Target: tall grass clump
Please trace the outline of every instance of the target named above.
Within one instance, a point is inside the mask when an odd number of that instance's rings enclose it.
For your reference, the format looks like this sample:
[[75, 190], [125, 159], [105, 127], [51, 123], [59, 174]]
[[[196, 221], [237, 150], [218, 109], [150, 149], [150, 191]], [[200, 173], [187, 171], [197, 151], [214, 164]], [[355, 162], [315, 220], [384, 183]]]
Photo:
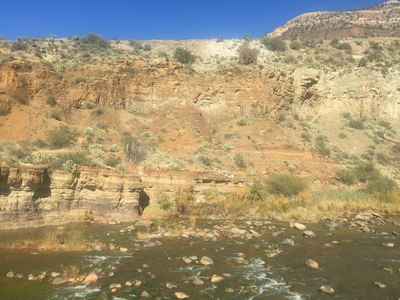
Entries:
[[308, 184], [305, 180], [294, 175], [286, 174], [277, 174], [267, 178], [265, 183], [267, 191], [271, 194], [279, 196], [282, 195], [288, 197], [297, 195], [301, 192], [306, 190], [308, 188]]

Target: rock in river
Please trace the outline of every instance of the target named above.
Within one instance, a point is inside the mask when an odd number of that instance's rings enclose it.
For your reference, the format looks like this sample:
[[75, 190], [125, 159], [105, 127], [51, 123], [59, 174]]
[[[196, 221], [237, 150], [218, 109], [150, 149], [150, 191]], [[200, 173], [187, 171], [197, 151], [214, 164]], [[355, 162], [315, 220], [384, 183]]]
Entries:
[[118, 283], [114, 283], [110, 285], [109, 288], [110, 290], [115, 289], [121, 289], [122, 287], [122, 285]]
[[189, 297], [188, 295], [182, 292], [176, 292], [175, 295], [177, 299], [188, 299]]
[[199, 286], [199, 285], [203, 285], [204, 283], [201, 279], [197, 278], [196, 278], [193, 280], [193, 284]]
[[380, 288], [385, 288], [388, 287], [384, 284], [380, 282], [374, 282], [374, 284]]
[[305, 230], [306, 228], [306, 226], [300, 223], [296, 223], [296, 221], [293, 225], [296, 229], [301, 230]]
[[13, 278], [14, 276], [14, 272], [11, 271], [7, 273], [6, 276], [6, 277]]
[[166, 283], [166, 287], [169, 289], [173, 289], [178, 287], [174, 284], [168, 283]]
[[326, 293], [330, 294], [334, 294], [335, 292], [335, 290], [331, 287], [327, 285], [324, 285], [320, 287], [320, 290]]
[[294, 240], [290, 238], [285, 239], [282, 243], [283, 245], [287, 245], [294, 246], [295, 244]]
[[221, 277], [223, 276], [213, 275], [211, 279], [212, 284], [213, 283], [217, 283], [223, 280], [225, 278]]
[[201, 264], [205, 266], [213, 265], [214, 263], [212, 259], [206, 256], [203, 256], [200, 261]]
[[313, 231], [309, 230], [303, 232], [303, 236], [308, 237], [306, 238], [311, 238], [315, 237], [315, 235]]
[[52, 283], [52, 284], [57, 285], [59, 285], [64, 284], [68, 282], [68, 279], [60, 278], [62, 277], [58, 277], [54, 279]]
[[311, 259], [309, 259], [305, 262], [307, 266], [308, 267], [312, 269], [319, 269], [319, 266], [317, 262]]
[[231, 233], [237, 235], [244, 235], [246, 234], [246, 230], [237, 228], [238, 227], [235, 227], [231, 229]]
[[97, 282], [98, 278], [98, 275], [94, 273], [90, 273], [92, 274], [87, 275], [85, 278], [83, 282], [85, 285], [89, 285], [89, 284]]

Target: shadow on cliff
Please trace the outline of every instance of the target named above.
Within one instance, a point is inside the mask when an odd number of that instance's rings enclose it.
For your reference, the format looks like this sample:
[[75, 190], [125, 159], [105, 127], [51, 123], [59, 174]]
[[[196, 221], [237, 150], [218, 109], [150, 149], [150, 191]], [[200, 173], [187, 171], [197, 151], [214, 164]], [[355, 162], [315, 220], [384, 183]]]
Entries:
[[0, 169], [1, 173], [0, 171], [0, 196], [9, 196], [11, 193], [11, 189], [9, 184], [8, 183], [9, 171], [7, 170], [4, 171]]
[[139, 201], [138, 212], [139, 216], [143, 214], [145, 208], [149, 206], [150, 202], [150, 198], [148, 194], [143, 190], [141, 190], [139, 194]]
[[50, 190], [51, 180], [47, 170], [44, 171], [44, 172], [42, 181], [40, 185], [34, 192], [33, 199], [36, 200], [40, 198], [47, 198], [51, 196], [51, 188]]

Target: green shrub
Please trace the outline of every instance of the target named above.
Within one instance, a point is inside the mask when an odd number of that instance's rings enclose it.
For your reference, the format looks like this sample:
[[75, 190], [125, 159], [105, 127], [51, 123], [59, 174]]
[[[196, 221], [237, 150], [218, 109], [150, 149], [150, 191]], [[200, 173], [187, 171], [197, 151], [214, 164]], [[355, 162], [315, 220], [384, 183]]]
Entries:
[[[51, 161], [50, 167], [56, 169], [64, 168], [68, 167], [72, 170], [74, 169], [73, 165], [78, 166], [78, 165], [85, 166], [90, 166], [92, 167], [97, 166], [85, 152], [77, 151], [75, 152], [66, 152], [57, 154], [55, 158]], [[76, 171], [76, 166], [75, 169]]]
[[47, 104], [53, 107], [55, 106], [57, 102], [56, 101], [55, 97], [51, 95], [49, 96], [48, 96], [46, 100], [46, 104]]
[[121, 141], [123, 145], [123, 150], [126, 157], [126, 161], [134, 163], [139, 163], [145, 160], [147, 153], [147, 151], [145, 147], [139, 143], [139, 141], [128, 132], [124, 132]]
[[277, 117], [278, 122], [282, 122], [286, 120], [287, 116], [288, 115], [284, 112], [280, 112]]
[[240, 64], [244, 65], [248, 65], [257, 63], [259, 51], [256, 49], [251, 48], [247, 46], [242, 46], [241, 48], [240, 46], [238, 60]]
[[351, 120], [352, 118], [351, 114], [349, 112], [345, 112], [341, 114], [342, 117], [347, 120]]
[[365, 128], [364, 123], [362, 120], [358, 120], [350, 119], [348, 123], [348, 126], [351, 128], [359, 130], [363, 130]]
[[260, 39], [260, 41], [268, 50], [276, 52], [282, 52], [286, 51], [286, 42], [280, 38], [272, 37], [265, 36]]
[[121, 72], [128, 73], [133, 75], [137, 74], [138, 70], [136, 68], [132, 67], [128, 67], [130, 66], [126, 67], [121, 67], [119, 68], [119, 72]]
[[400, 154], [400, 142], [396, 142], [393, 146], [392, 149], [394, 153], [399, 154]]
[[176, 210], [179, 215], [190, 215], [191, 211], [193, 211], [195, 202], [194, 192], [194, 188], [191, 186], [187, 187], [180, 187], [176, 190], [175, 195], [175, 200]]
[[64, 162], [62, 166], [63, 166], [63, 170], [66, 172], [71, 173], [75, 173], [77, 169], [77, 165], [74, 161], [70, 160], [68, 160]]
[[324, 156], [330, 156], [331, 150], [331, 149], [327, 147], [328, 138], [326, 136], [320, 135], [316, 137], [315, 150], [320, 154]]
[[86, 83], [86, 78], [82, 76], [76, 76], [73, 81], [75, 84]]
[[45, 148], [49, 145], [46, 142], [40, 139], [37, 139], [33, 141], [32, 144], [33, 147], [41, 148]]
[[167, 61], [169, 58], [169, 56], [167, 52], [163, 51], [162, 51], [158, 53], [158, 57], [163, 58], [165, 58]]
[[60, 121], [61, 119], [61, 117], [59, 111], [55, 110], [52, 110], [51, 112], [50, 110], [49, 117], [50, 118]]
[[190, 51], [186, 49], [181, 47], [177, 47], [174, 52], [174, 59], [180, 63], [190, 65], [194, 63], [196, 59], [196, 56]]
[[236, 153], [234, 157], [234, 161], [237, 167], [238, 166], [240, 168], [246, 168], [246, 164], [245, 159], [243, 153], [239, 152], [237, 153]]
[[84, 37], [80, 38], [78, 41], [82, 44], [93, 47], [96, 47], [100, 49], [108, 49], [110, 46], [110, 42], [99, 35], [95, 33], [89, 33]]
[[308, 184], [302, 179], [294, 175], [277, 174], [270, 177], [266, 180], [266, 188], [269, 193], [279, 196], [280, 195], [286, 196], [288, 197], [297, 195], [308, 188]]
[[23, 51], [27, 50], [27, 46], [22, 42], [21, 41], [17, 41], [12, 43], [11, 50], [12, 52], [17, 51]]
[[115, 144], [112, 144], [109, 149], [110, 152], [118, 152], [120, 149], [119, 145]]
[[3, 106], [1, 107], [0, 108], [0, 116], [3, 116], [8, 114], [9, 112], [10, 114], [11, 108], [8, 106]]
[[143, 49], [143, 47], [141, 43], [137, 41], [133, 40], [129, 40], [129, 45], [133, 47], [136, 52], [138, 52]]
[[15, 92], [11, 94], [11, 97], [15, 100], [21, 104], [25, 105], [29, 103], [26, 93], [24, 92], [18, 91], [20, 92]]
[[352, 46], [350, 44], [346, 43], [340, 43], [338, 39], [332, 39], [330, 43], [330, 46], [336, 49], [341, 50], [345, 50], [350, 51], [352, 50]]
[[98, 117], [103, 115], [104, 114], [104, 110], [101, 108], [98, 107], [94, 109], [91, 113], [91, 115]]
[[302, 46], [301, 42], [297, 40], [293, 40], [290, 44], [290, 48], [293, 50], [299, 50], [303, 47]]
[[368, 60], [365, 58], [361, 58], [359, 61], [358, 66], [361, 67], [366, 67], [368, 64]]
[[54, 148], [58, 149], [68, 147], [74, 144], [75, 138], [75, 137], [66, 126], [60, 126], [59, 128], [51, 130], [47, 132], [47, 140], [49, 145]]
[[368, 162], [360, 161], [357, 165], [354, 170], [356, 176], [359, 181], [364, 183], [371, 180], [375, 180], [380, 177], [380, 172], [375, 166], [372, 162]]
[[111, 167], [115, 168], [115, 167], [121, 163], [121, 158], [113, 154], [111, 154], [107, 156], [107, 157], [104, 161], [105, 165]]
[[150, 44], [146, 44], [143, 46], [143, 50], [146, 51], [151, 51], [152, 48]]
[[345, 168], [347, 169], [343, 169], [337, 170], [336, 175], [337, 179], [341, 182], [347, 185], [353, 185], [357, 182], [357, 178], [355, 173], [354, 170]]
[[245, 41], [245, 42], [249, 42], [253, 40], [254, 39], [250, 36], [246, 34], [244, 34], [241, 39]]
[[169, 210], [173, 207], [174, 203], [173, 202], [167, 194], [166, 192], [160, 191], [156, 194], [156, 201], [160, 208], [165, 211]]
[[199, 156], [198, 157], [198, 161], [205, 166], [211, 166], [212, 162], [211, 164], [211, 158], [210, 160], [209, 156], [205, 155], [201, 155]]
[[263, 201], [267, 199], [268, 194], [266, 186], [260, 181], [256, 180], [251, 185], [249, 189], [249, 199], [253, 201]]
[[311, 142], [312, 138], [312, 135], [308, 132], [302, 132], [301, 137], [304, 141], [309, 142]]
[[372, 194], [373, 193], [381, 193], [383, 194], [388, 193], [397, 189], [398, 187], [396, 182], [392, 179], [386, 176], [381, 176], [367, 183], [367, 191]]
[[243, 118], [237, 121], [237, 125], [242, 126], [246, 126], [247, 124], [247, 120]]
[[390, 122], [386, 121], [380, 121], [378, 124], [382, 127], [388, 129], [386, 130], [392, 131], [393, 129], [393, 128]]
[[384, 165], [390, 165], [391, 163], [391, 159], [392, 161], [391, 157], [383, 153], [377, 153], [376, 155], [376, 159], [379, 164]]

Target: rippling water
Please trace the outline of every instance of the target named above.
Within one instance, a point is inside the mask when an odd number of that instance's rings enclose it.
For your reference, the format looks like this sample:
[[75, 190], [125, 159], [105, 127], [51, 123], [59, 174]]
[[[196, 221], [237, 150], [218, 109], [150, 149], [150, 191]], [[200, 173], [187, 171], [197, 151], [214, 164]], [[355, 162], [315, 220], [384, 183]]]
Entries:
[[[137, 239], [137, 232], [145, 228], [122, 232], [130, 224], [110, 225], [70, 225], [71, 229], [81, 228], [87, 236], [130, 249], [127, 254], [114, 250], [95, 251], [79, 253], [41, 253], [41, 251], [0, 249], [0, 299], [137, 299], [144, 290], [149, 293], [151, 299], [175, 299], [174, 292], [179, 291], [184, 292], [192, 299], [398, 299], [400, 295], [400, 259], [399, 238], [391, 233], [400, 228], [388, 222], [384, 225], [373, 225], [377, 233], [371, 234], [358, 231], [345, 225], [331, 232], [321, 224], [309, 224], [306, 228], [315, 231], [316, 237], [311, 239], [303, 237], [301, 231], [291, 228], [284, 222], [277, 222], [253, 228], [261, 234], [260, 238], [247, 239], [243, 238], [228, 238], [221, 231], [217, 241], [205, 241], [201, 238], [178, 238], [156, 237], [150, 241], [161, 241], [161, 245], [148, 248], [143, 247], [148, 241]], [[27, 276], [32, 273], [36, 275], [43, 271], [50, 272], [54, 271], [61, 272], [62, 266], [77, 265], [82, 274], [87, 274], [95, 268], [100, 268], [107, 274], [94, 285], [87, 287], [83, 284], [55, 286], [51, 284], [49, 276], [42, 281], [28, 281]], [[55, 228], [36, 229], [0, 232], [1, 241], [23, 238], [36, 238]], [[215, 264], [208, 268], [195, 262], [186, 265], [181, 256], [211, 257]], [[197, 226], [212, 230], [214, 225], [223, 225], [225, 221], [200, 221]], [[305, 262], [308, 258], [318, 262], [320, 270], [312, 270], [306, 267]], [[330, 285], [335, 291], [334, 295], [325, 294], [318, 289], [322, 285]], [[24, 279], [8, 278], [4, 276], [9, 271], [23, 274]], [[110, 283], [120, 283], [123, 287], [114, 294], [109, 291]], [[183, 221], [170, 221], [158, 225], [162, 227], [184, 225]], [[143, 283], [138, 287], [126, 287], [124, 282], [139, 280]], [[223, 281], [212, 284], [209, 279], [215, 274], [224, 277]], [[291, 236], [295, 242], [296, 246], [282, 245], [282, 241]], [[204, 284], [196, 287], [192, 282], [196, 278], [203, 280]], [[395, 248], [382, 247], [383, 242], [394, 242]], [[384, 283], [387, 288], [380, 288], [373, 283], [377, 281]], [[167, 289], [166, 283], [177, 285], [176, 289]], [[243, 221], [235, 223], [250, 229]], [[113, 277], [108, 276], [110, 272], [114, 273]], [[275, 237], [273, 233], [282, 232]]]

